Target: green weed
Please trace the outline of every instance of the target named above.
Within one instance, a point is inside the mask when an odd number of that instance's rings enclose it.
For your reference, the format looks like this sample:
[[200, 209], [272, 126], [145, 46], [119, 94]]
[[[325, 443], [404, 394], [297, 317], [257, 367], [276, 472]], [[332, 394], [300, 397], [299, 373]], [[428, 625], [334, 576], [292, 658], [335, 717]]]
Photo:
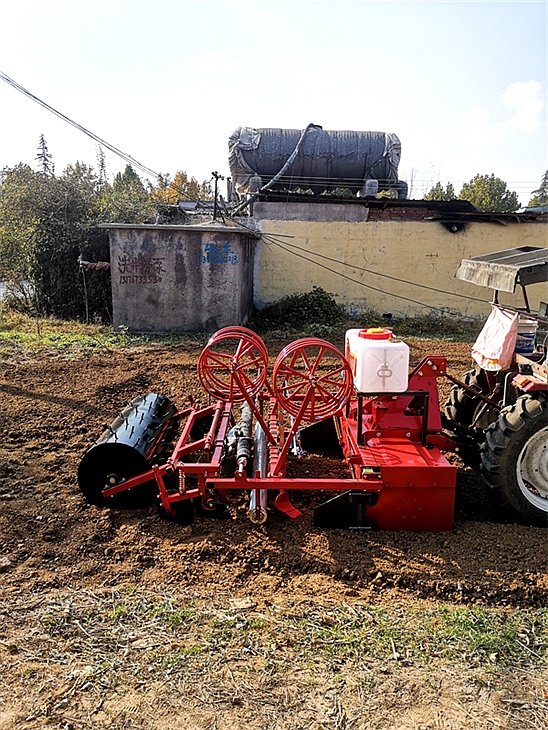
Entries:
[[179, 607], [175, 608], [171, 605], [158, 604], [148, 607], [145, 611], [146, 617], [154, 619], [166, 625], [171, 628], [175, 629], [186, 626], [195, 622], [197, 618], [196, 611], [191, 607]]
[[310, 645], [326, 657], [334, 655], [347, 660], [368, 656], [379, 658], [410, 661], [421, 664], [436, 658], [481, 666], [491, 663], [509, 665], [548, 664], [548, 614], [546, 610], [505, 613], [485, 608], [468, 608], [440, 605], [427, 613], [390, 611], [377, 607], [354, 607], [350, 610], [332, 607], [319, 613], [311, 612], [295, 617], [287, 617], [284, 621], [284, 640], [293, 647]]
[[443, 339], [453, 341], [474, 340], [483, 325], [483, 320], [466, 319], [446, 311], [433, 312], [422, 316], [410, 317], [393, 316], [392, 313], [382, 313], [371, 310], [350, 314], [341, 304], [336, 301], [335, 296], [318, 287], [314, 287], [311, 292], [288, 296], [255, 314], [250, 323], [251, 328], [273, 339], [287, 339], [291, 337], [306, 336], [321, 337], [327, 339], [337, 339], [343, 336], [345, 331], [352, 328], [388, 327], [401, 337], [420, 337], [428, 339]]
[[190, 660], [201, 657], [206, 653], [204, 646], [197, 644], [192, 644], [187, 646], [179, 648], [177, 650], [166, 655], [156, 654], [156, 658], [164, 668], [172, 671], [185, 668], [188, 664]]

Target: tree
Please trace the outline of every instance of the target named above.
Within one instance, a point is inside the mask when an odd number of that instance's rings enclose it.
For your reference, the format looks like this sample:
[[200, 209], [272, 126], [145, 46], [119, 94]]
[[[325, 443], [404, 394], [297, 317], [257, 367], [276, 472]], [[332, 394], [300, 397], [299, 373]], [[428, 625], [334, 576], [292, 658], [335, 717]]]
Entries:
[[[108, 234], [100, 223], [142, 223], [153, 216], [157, 207], [151, 199], [154, 191], [145, 186], [132, 167], [128, 164], [123, 173], [117, 174], [112, 184], [107, 181], [103, 154], [98, 154], [98, 171], [79, 162], [66, 168], [60, 177], [55, 175], [45, 140], [41, 136], [38, 158], [42, 170], [36, 172], [25, 164], [0, 171], [0, 280], [9, 283], [11, 291], [18, 291], [18, 305], [23, 295], [27, 307], [44, 314], [67, 318], [97, 316], [105, 320], [111, 319], [110, 274], [105, 268], [87, 275], [79, 260], [95, 262], [109, 260]], [[200, 183], [180, 172], [172, 182], [168, 178], [158, 185], [158, 198], [176, 202], [187, 192], [188, 196], [204, 199], [212, 194], [208, 182]]]
[[537, 207], [548, 206], [548, 169], [544, 174], [541, 181], [539, 189], [532, 192], [532, 196], [528, 203], [528, 207]]
[[85, 281], [79, 267], [79, 257], [89, 261], [109, 261], [108, 233], [97, 225], [101, 211], [98, 180], [92, 168], [77, 163], [65, 170], [61, 177], [34, 171], [24, 164], [3, 172], [3, 179], [0, 188], [0, 280], [7, 281], [19, 307], [23, 300], [27, 308], [44, 314], [70, 318], [80, 317], [88, 313], [109, 320], [111, 304], [109, 274], [105, 271], [96, 272]]
[[102, 197], [103, 209], [101, 217], [104, 222], [133, 223], [143, 223], [152, 216], [154, 209], [150, 202], [148, 193], [143, 183], [133, 168], [128, 164], [123, 172], [116, 175], [112, 186], [102, 185]]
[[2, 176], [2, 184], [0, 188], [0, 280], [7, 283], [10, 290], [14, 291], [28, 303], [28, 290], [25, 284], [30, 280], [34, 257], [34, 246], [33, 237], [39, 218], [39, 209], [42, 198], [46, 193], [48, 178], [34, 171], [27, 165], [21, 164], [13, 168], [4, 170]]
[[96, 150], [96, 156], [98, 171], [98, 180], [100, 187], [107, 181], [107, 174], [106, 161], [104, 149], [101, 145], [97, 145]]
[[41, 171], [44, 175], [54, 175], [54, 166], [52, 162], [52, 156], [49, 152], [43, 133], [39, 139], [38, 153], [35, 159], [38, 161]]
[[451, 182], [448, 183], [445, 189], [442, 184], [438, 181], [430, 190], [429, 192], [425, 194], [424, 199], [434, 201], [446, 201], [455, 200], [457, 197], [453, 186]]
[[151, 201], [156, 204], [165, 205], [175, 205], [181, 200], [212, 200], [213, 197], [210, 184], [207, 180], [199, 184], [196, 178], [192, 177], [189, 179], [186, 171], [177, 171], [172, 181], [169, 175], [163, 176], [159, 180], [158, 185], [151, 188]]
[[76, 318], [95, 314], [105, 320], [109, 319], [111, 303], [109, 275], [104, 271], [99, 271], [86, 278], [79, 266], [79, 259], [90, 261], [108, 261], [109, 255], [108, 235], [105, 230], [98, 227], [100, 204], [100, 189], [98, 177], [92, 168], [78, 162], [67, 167], [61, 176], [48, 178], [48, 195], [37, 212], [38, 217], [33, 236], [34, 253], [31, 274], [36, 308], [39, 312], [63, 318]]
[[507, 183], [492, 174], [490, 175], [483, 175], [477, 174], [473, 179], [463, 185], [458, 197], [461, 200], [466, 200], [472, 203], [478, 211], [487, 212], [515, 212], [520, 206], [520, 202], [516, 193], [507, 189]]

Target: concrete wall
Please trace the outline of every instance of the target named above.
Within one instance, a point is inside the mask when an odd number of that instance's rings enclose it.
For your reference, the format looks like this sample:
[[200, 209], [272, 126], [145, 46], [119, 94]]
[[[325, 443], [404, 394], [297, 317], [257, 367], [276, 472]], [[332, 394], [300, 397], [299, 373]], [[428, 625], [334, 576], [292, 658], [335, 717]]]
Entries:
[[[350, 310], [361, 312], [371, 309], [406, 316], [421, 315], [433, 310], [421, 305], [429, 305], [440, 312], [449, 311], [472, 317], [483, 317], [489, 310], [492, 291], [455, 279], [454, 275], [462, 259], [517, 246], [548, 247], [547, 226], [541, 222], [510, 222], [506, 225], [494, 222], [467, 222], [463, 230], [451, 232], [438, 222], [402, 220], [373, 220], [366, 206], [287, 203], [256, 203], [253, 212], [263, 239], [258, 246], [255, 267], [255, 303], [260, 308], [289, 294], [307, 292], [315, 285], [337, 295], [337, 300]], [[528, 289], [532, 308], [537, 309], [539, 299], [548, 299], [547, 287], [535, 285]], [[500, 303], [524, 306], [519, 290], [515, 295], [501, 294]], [[451, 296], [452, 292], [467, 298]], [[422, 288], [430, 287], [447, 293]]]
[[111, 224], [109, 228], [114, 327], [124, 326], [133, 332], [159, 333], [189, 331], [214, 331], [224, 326], [245, 324], [253, 309], [253, 265], [255, 242], [253, 238], [235, 229], [222, 226], [138, 226]]

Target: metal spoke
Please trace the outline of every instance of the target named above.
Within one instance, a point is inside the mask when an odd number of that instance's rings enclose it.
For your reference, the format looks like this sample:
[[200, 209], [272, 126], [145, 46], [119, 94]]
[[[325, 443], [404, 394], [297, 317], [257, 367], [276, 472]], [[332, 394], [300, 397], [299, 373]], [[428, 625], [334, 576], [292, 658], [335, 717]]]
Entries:
[[324, 354], [325, 354], [326, 349], [324, 346], [322, 349], [321, 347], [316, 358], [316, 360], [312, 369], [312, 374], [315, 374], [317, 368], [322, 359]]
[[[304, 418], [312, 421], [322, 419], [334, 414], [344, 406], [352, 391], [352, 375], [350, 368], [343, 355], [336, 348], [326, 341], [314, 338], [304, 338], [285, 347], [276, 360], [273, 373], [273, 388], [280, 405], [295, 418]], [[335, 361], [332, 366], [326, 361], [326, 354]], [[308, 404], [303, 409], [303, 403]], [[323, 374], [318, 374], [321, 369]]]
[[[228, 327], [212, 336], [200, 356], [198, 363], [198, 376], [205, 390], [215, 398], [238, 402], [255, 397], [265, 384], [267, 375], [268, 359], [266, 348], [260, 337], [253, 332], [244, 328]], [[234, 354], [219, 352], [218, 347], [232, 349]]]

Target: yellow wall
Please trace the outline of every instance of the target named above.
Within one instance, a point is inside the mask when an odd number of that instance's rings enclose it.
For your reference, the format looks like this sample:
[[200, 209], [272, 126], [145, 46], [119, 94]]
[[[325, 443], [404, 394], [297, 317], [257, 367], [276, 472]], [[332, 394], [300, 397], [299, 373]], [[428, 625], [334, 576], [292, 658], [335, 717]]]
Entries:
[[[256, 306], [263, 307], [289, 294], [307, 292], [315, 285], [337, 295], [337, 300], [351, 310], [362, 312], [368, 309], [408, 316], [425, 314], [432, 310], [395, 295], [435, 307], [440, 312], [453, 312], [472, 317], [486, 316], [493, 291], [457, 280], [454, 275], [462, 259], [500, 250], [522, 246], [548, 247], [547, 226], [538, 222], [501, 224], [482, 222], [469, 222], [464, 230], [452, 233], [436, 222], [384, 221], [347, 222], [287, 220], [275, 220], [264, 217], [258, 222], [263, 238], [258, 248], [255, 282]], [[548, 286], [537, 284], [527, 288], [532, 308], [537, 310], [539, 299], [548, 300]], [[520, 307], [523, 303], [519, 288], [515, 294], [501, 294], [500, 302]], [[463, 298], [428, 290], [421, 286], [427, 286], [467, 297]], [[364, 271], [359, 267], [401, 279], [397, 281]], [[328, 259], [351, 264], [346, 266]], [[277, 240], [269, 241], [267, 236], [272, 236]]]

